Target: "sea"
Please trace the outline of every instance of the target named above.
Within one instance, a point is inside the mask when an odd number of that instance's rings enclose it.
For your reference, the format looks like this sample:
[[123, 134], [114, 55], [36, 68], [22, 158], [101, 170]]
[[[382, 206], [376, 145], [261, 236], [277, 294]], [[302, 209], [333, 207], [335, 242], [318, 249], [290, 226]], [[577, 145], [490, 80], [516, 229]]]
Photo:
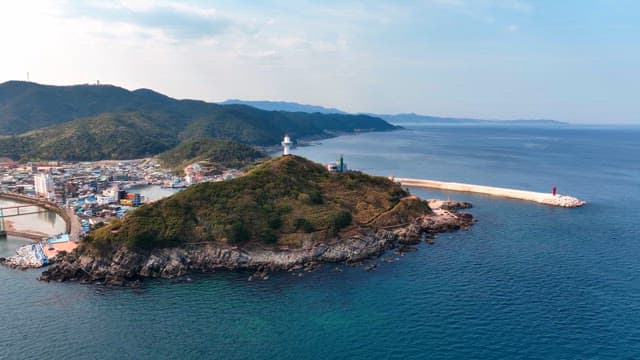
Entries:
[[[379, 261], [376, 270], [367, 273], [363, 268], [329, 265], [300, 277], [287, 272], [274, 274], [266, 281], [248, 281], [248, 273], [224, 271], [169, 280], [145, 280], [143, 288], [131, 289], [69, 283], [46, 283], [37, 281], [39, 270], [22, 271], [0, 267], [0, 359], [495, 359], [640, 359], [640, 126], [510, 126], [493, 124], [441, 125], [406, 123], [400, 131], [342, 136], [295, 149], [291, 152], [324, 163], [343, 157], [349, 168], [376, 175], [419, 178], [507, 187], [544, 192], [556, 185], [558, 192], [587, 200], [589, 205], [573, 210], [480, 195], [409, 189], [419, 197], [469, 201], [477, 221], [471, 229], [438, 235], [434, 244], [419, 244], [418, 250], [390, 263]], [[7, 256], [27, 240], [12, 238], [0, 241], [0, 256]], [[50, 227], [53, 218], [34, 219]]]

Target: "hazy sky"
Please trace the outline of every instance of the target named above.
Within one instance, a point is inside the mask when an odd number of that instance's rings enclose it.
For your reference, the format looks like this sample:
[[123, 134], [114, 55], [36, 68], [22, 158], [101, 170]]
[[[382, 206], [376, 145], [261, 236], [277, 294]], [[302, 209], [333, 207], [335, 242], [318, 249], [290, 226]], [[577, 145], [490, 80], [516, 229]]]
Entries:
[[0, 1], [0, 82], [13, 79], [26, 80], [27, 71], [34, 82], [64, 85], [99, 81], [131, 89], [147, 87], [174, 97], [221, 101], [229, 98], [283, 100], [336, 107], [347, 111], [387, 113], [411, 112], [447, 116], [493, 118], [550, 118], [574, 122], [605, 123], [640, 123], [640, 1], [542, 0], [306, 1], [53, 1], [21, 1]]

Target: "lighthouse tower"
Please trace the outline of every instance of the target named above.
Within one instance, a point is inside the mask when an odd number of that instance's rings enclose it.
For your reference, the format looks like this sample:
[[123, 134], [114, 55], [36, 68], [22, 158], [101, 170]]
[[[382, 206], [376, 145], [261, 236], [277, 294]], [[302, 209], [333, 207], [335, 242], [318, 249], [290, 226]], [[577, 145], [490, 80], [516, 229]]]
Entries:
[[281, 143], [283, 147], [283, 155], [290, 155], [290, 148], [292, 144], [292, 143], [288, 134], [285, 134], [284, 137], [283, 141]]

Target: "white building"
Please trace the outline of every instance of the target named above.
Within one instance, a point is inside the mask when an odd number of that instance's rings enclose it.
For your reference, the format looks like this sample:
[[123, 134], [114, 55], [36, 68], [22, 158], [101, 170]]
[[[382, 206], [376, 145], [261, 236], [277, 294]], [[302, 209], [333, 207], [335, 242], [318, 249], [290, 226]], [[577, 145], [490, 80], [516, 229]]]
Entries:
[[112, 197], [108, 196], [97, 196], [96, 198], [98, 206], [99, 205], [107, 205], [114, 202]]
[[195, 178], [191, 174], [187, 174], [184, 178], [184, 181], [187, 186], [191, 185], [195, 183]]
[[292, 143], [288, 134], [285, 134], [284, 137], [283, 141], [281, 143], [283, 147], [283, 155], [285, 155], [285, 156], [290, 154], [290, 148], [292, 144]]
[[116, 185], [108, 189], [103, 191], [103, 195], [106, 197], [110, 197], [112, 201], [117, 203], [120, 200], [119, 195], [119, 187]]
[[39, 196], [44, 197], [50, 200], [55, 199], [55, 186], [54, 181], [50, 174], [46, 173], [39, 173], [34, 175], [34, 186], [36, 195]]

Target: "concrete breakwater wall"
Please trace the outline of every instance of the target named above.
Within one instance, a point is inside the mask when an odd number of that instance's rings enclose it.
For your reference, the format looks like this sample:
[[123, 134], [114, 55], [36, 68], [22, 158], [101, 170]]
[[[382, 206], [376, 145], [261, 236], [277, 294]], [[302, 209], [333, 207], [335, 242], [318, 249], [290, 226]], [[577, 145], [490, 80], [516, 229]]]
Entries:
[[569, 196], [556, 194], [536, 192], [512, 189], [460, 183], [435, 181], [433, 180], [402, 178], [393, 178], [391, 179], [399, 183], [403, 186], [412, 187], [421, 187], [441, 190], [463, 192], [483, 194], [505, 198], [515, 199], [534, 202], [546, 205], [571, 208], [586, 205], [585, 201]]
[[7, 235], [29, 239], [35, 241], [41, 241], [48, 238], [50, 236], [45, 234], [37, 232], [22, 231], [10, 230], [6, 230]]

